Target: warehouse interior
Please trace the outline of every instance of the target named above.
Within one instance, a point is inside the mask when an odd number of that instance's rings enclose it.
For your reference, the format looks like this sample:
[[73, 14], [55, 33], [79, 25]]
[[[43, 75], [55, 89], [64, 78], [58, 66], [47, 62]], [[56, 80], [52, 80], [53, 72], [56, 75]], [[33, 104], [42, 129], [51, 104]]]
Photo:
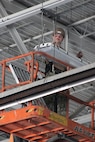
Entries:
[[[15, 142], [24, 142], [24, 140], [30, 142], [51, 142], [55, 141], [64, 142], [95, 142], [95, 117], [94, 113], [95, 99], [95, 0], [1, 0], [0, 3], [0, 142], [13, 142], [11, 139], [11, 134], [21, 138], [14, 141]], [[52, 41], [52, 34], [56, 26], [65, 29], [65, 38], [62, 43], [63, 51], [62, 55], [65, 60], [61, 63], [55, 56], [54, 58], [47, 53], [38, 52], [36, 54], [41, 54], [41, 59], [48, 57], [49, 59], [64, 65], [70, 69], [66, 71], [58, 74], [57, 75], [53, 74], [49, 76], [40, 79], [34, 80], [32, 75], [29, 81], [23, 80], [23, 76], [27, 78], [29, 74], [27, 72], [24, 67], [27, 66], [27, 69], [30, 69], [30, 65], [34, 62], [29, 62], [30, 56], [34, 57], [35, 54], [31, 54], [36, 46], [41, 48], [49, 46]], [[21, 108], [23, 109], [26, 105], [29, 109], [39, 109], [39, 111], [30, 115], [36, 116], [34, 118], [38, 117], [41, 122], [37, 125], [37, 129], [41, 130], [44, 122], [51, 123], [53, 128], [53, 124], [48, 115], [52, 112], [47, 110], [46, 105], [43, 98], [48, 97], [49, 100], [47, 105], [52, 108], [50, 104], [54, 98], [52, 98], [57, 92], [57, 103], [63, 103], [60, 97], [65, 96], [64, 102], [65, 112], [64, 111], [64, 108], [60, 108], [60, 110], [56, 110], [55, 106], [56, 100], [54, 102], [54, 110], [60, 114], [57, 116], [57, 121], [55, 124], [56, 128], [51, 131], [48, 125], [43, 128], [45, 132], [37, 132], [36, 128], [33, 132], [32, 127], [24, 126], [24, 122], [18, 123], [16, 127], [18, 116], [15, 117], [17, 118], [14, 122], [14, 125], [7, 121], [14, 119], [12, 112], [16, 112]], [[70, 122], [66, 120], [68, 122], [68, 126], [73, 121], [79, 124], [76, 129], [71, 132], [71, 127], [68, 133], [66, 133], [67, 125], [64, 129], [58, 125], [61, 118], [58, 116], [62, 114], [63, 118], [65, 113], [66, 118], [70, 119]], [[39, 118], [38, 116], [40, 109], [40, 107], [33, 107], [36, 105], [45, 108], [41, 111], [48, 112], [42, 117], [41, 112]], [[36, 66], [36, 75], [38, 75], [38, 67], [38, 62], [35, 62], [34, 66]], [[23, 131], [29, 128], [21, 136], [21, 132], [17, 133], [19, 130]], [[41, 69], [44, 70], [44, 64], [39, 63], [41, 64]], [[35, 103], [32, 107], [29, 102]], [[23, 112], [22, 118], [23, 116], [27, 121], [26, 117]], [[75, 131], [77, 136], [79, 132], [79, 137], [75, 137]], [[68, 108], [67, 104], [69, 104], [69, 110], [66, 109]], [[59, 52], [56, 53], [61, 57]], [[71, 126], [76, 126], [75, 123]], [[61, 119], [65, 121], [65, 118]], [[84, 130], [86, 126], [87, 130]], [[44, 118], [45, 116], [49, 119]], [[31, 129], [31, 135], [30, 132], [30, 127]], [[28, 122], [32, 121], [33, 117], [32, 119]], [[32, 73], [33, 75], [34, 69]]]

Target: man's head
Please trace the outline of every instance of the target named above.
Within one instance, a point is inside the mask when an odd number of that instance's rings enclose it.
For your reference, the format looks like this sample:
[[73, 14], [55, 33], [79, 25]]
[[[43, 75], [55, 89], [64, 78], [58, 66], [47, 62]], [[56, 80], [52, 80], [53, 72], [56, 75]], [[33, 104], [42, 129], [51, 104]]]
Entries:
[[60, 46], [65, 36], [65, 31], [61, 28], [56, 28], [53, 34], [53, 43], [54, 43], [58, 46]]

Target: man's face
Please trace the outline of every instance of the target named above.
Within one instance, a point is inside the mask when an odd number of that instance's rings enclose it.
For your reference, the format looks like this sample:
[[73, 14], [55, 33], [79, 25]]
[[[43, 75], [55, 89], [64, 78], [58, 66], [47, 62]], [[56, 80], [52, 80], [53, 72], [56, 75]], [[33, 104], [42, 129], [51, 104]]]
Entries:
[[53, 37], [53, 43], [60, 44], [61, 44], [61, 43], [63, 40], [63, 36], [61, 34], [57, 33], [55, 33]]

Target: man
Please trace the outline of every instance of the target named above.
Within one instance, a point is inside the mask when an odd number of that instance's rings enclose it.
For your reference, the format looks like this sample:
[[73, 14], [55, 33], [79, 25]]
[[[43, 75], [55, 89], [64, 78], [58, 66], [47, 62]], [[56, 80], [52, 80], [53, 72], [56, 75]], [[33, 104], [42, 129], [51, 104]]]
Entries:
[[[65, 35], [65, 31], [61, 28], [56, 28], [53, 34], [53, 39], [52, 44], [53, 44], [55, 48], [63, 48], [61, 46], [63, 39], [64, 41]], [[54, 64], [54, 70], [55, 74], [57, 74], [61, 72], [61, 70], [58, 64], [59, 63], [54, 63], [50, 61], [46, 60], [46, 63], [45, 74], [49, 74], [47, 73], [52, 72], [52, 67]], [[64, 67], [63, 71], [66, 71], [66, 68]]]
[[65, 31], [61, 28], [56, 28], [56, 29], [53, 34], [53, 41], [52, 42], [56, 47], [61, 48], [62, 48], [61, 45], [62, 42], [65, 37]]

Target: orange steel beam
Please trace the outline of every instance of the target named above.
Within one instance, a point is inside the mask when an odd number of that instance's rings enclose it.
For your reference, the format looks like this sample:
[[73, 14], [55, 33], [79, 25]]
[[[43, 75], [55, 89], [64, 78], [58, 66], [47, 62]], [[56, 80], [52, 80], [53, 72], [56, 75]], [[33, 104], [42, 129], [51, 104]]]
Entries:
[[[37, 61], [35, 61], [34, 56], [36, 55], [45, 56], [47, 58], [51, 59], [51, 60], [59, 63], [64, 65], [68, 68], [70, 68], [68, 69], [74, 68], [68, 64], [53, 57], [43, 52], [35, 51], [36, 52], [31, 52], [17, 56], [16, 57], [8, 58], [4, 60], [0, 61], [0, 65], [2, 68], [2, 89], [1, 87], [0, 92], [2, 92], [8, 89], [9, 89], [19, 86], [31, 83], [32, 82], [36, 79], [38, 70], [39, 70], [39, 66]], [[20, 82], [19, 84], [7, 85], [6, 87], [5, 82], [5, 72], [7, 68], [8, 70], [8, 68], [7, 64], [11, 62], [12, 61], [19, 60], [19, 59], [27, 57], [27, 56], [31, 56], [31, 60], [26, 62], [25, 61], [26, 68], [27, 66], [27, 71], [31, 72], [30, 73], [30, 79], [26, 81], [22, 82]], [[36, 70], [35, 68], [36, 65]]]
[[45, 56], [46, 58], [50, 59], [55, 62], [59, 62], [57, 63], [64, 65], [68, 68], [71, 69], [76, 68], [74, 67], [68, 63], [67, 63], [56, 58], [44, 52], [40, 51], [35, 51], [34, 54], [39, 55]]
[[62, 94], [68, 98], [80, 104], [91, 107], [91, 108], [95, 108], [95, 106], [92, 105], [88, 102], [86, 102], [82, 100], [71, 95], [70, 94], [68, 91], [69, 91], [68, 89], [66, 93], [66, 91], [62, 91], [58, 93], [61, 94]]
[[84, 139], [85, 139], [86, 142], [88, 141], [91, 142], [95, 142], [95, 130], [93, 130], [77, 123], [63, 116], [57, 114], [45, 108], [37, 106], [26, 106], [28, 107], [17, 109], [19, 110], [14, 110], [7, 112], [2, 112], [0, 115], [0, 130], [14, 135], [19, 137], [30, 141], [31, 142], [34, 140], [39, 142], [43, 142], [46, 140], [47, 140], [52, 137], [61, 132], [61, 133], [65, 134], [69, 137], [71, 137], [79, 141], [80, 139], [80, 141]]
[[11, 134], [10, 137], [10, 141], [8, 142], [14, 142], [13, 134]]
[[0, 105], [7, 104], [5, 103], [10, 103], [10, 99], [12, 103], [15, 100], [26, 98], [30, 97], [30, 95], [33, 97], [37, 96], [39, 93], [39, 92], [41, 93], [42, 91], [43, 94], [47, 92], [48, 91], [46, 90], [51, 91], [57, 87], [58, 88], [66, 86], [70, 86], [69, 85], [74, 83], [75, 84], [76, 84], [78, 80], [80, 82], [85, 80], [85, 79], [94, 78], [95, 74], [95, 68], [93, 65], [92, 67], [82, 71], [78, 72], [77, 75], [74, 71], [74, 74], [70, 75], [69, 74], [64, 77], [64, 75], [62, 78], [62, 75], [60, 79], [59, 77], [56, 81], [56, 79], [49, 82], [50, 81], [43, 83], [41, 84], [43, 85], [38, 85], [32, 88], [30, 88], [26, 90], [25, 89], [23, 93], [23, 90], [15, 93], [13, 94], [10, 95], [12, 96], [7, 96], [7, 98], [2, 99], [1, 97], [0, 101]]
[[95, 105], [95, 100], [91, 101], [89, 104], [92, 106], [91, 111], [91, 127], [93, 130], [95, 125], [94, 122], [94, 117]]
[[[95, 131], [84, 126], [74, 122], [67, 118], [59, 115], [44, 108], [37, 106], [27, 106], [29, 107], [21, 108], [21, 109], [8, 112], [2, 112], [0, 115], [0, 130], [7, 132], [11, 134], [13, 133], [19, 137], [26, 139], [30, 141], [37, 140], [41, 142], [43, 142], [53, 136], [57, 133], [62, 132], [67, 135], [69, 136], [73, 136], [82, 141], [83, 139], [84, 138], [86, 142], [88, 141], [90, 142], [94, 142], [95, 140]], [[29, 52], [31, 53], [24, 54], [16, 57], [10, 58], [7, 59], [0, 62], [0, 64], [2, 67], [2, 85], [1, 92], [6, 90], [7, 89], [18, 86], [23, 85], [29, 83], [33, 81], [35, 77], [34, 74], [34, 67], [35, 65], [37, 66], [36, 74], [37, 76], [38, 68], [38, 64], [35, 64], [35, 63], [34, 60], [34, 55], [42, 55], [54, 61], [64, 65], [68, 68], [73, 68], [68, 64], [46, 54], [47, 53], [39, 52]], [[32, 60], [25, 63], [27, 66], [27, 70], [31, 72], [31, 78], [30, 80], [9, 86], [5, 86], [5, 70], [7, 65], [6, 64], [11, 61], [26, 57], [27, 56], [31, 56], [32, 58], [31, 57]], [[88, 103], [82, 101], [72, 97], [71, 98], [80, 103], [85, 103], [83, 104], [88, 105]], [[68, 96], [70, 99], [70, 95]]]
[[4, 91], [5, 81], [5, 70], [6, 62], [3, 62], [1, 63], [2, 67], [2, 86], [1, 91], [3, 92]]
[[[37, 61], [35, 61], [33, 56], [34, 56], [33, 52], [32, 52], [25, 54], [21, 55], [11, 58], [6, 59], [2, 61], [0, 61], [0, 64], [2, 68], [2, 89], [1, 87], [0, 92], [2, 92], [8, 89], [9, 89], [19, 86], [27, 84], [31, 82], [36, 79], [38, 70], [39, 69], [39, 65]], [[31, 61], [27, 61], [27, 63], [25, 63], [26, 66], [28, 71], [30, 72], [30, 80], [25, 81], [23, 82], [18, 83], [20, 84], [7, 85], [6, 87], [5, 82], [5, 73], [6, 69], [8, 69], [7, 63], [10, 63], [12, 61], [18, 60], [22, 58], [27, 57], [27, 56], [31, 56]], [[28, 67], [27, 65], [28, 63], [29, 65]], [[36, 69], [35, 67], [36, 65]]]

